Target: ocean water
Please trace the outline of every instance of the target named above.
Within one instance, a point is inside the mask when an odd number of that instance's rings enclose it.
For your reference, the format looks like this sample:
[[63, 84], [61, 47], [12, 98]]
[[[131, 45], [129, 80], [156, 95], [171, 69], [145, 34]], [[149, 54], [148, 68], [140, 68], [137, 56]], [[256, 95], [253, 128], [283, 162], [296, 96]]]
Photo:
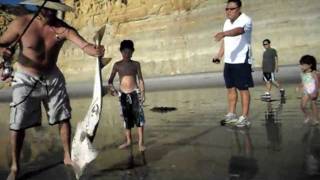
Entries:
[[[303, 116], [299, 108], [300, 93], [295, 92], [295, 85], [287, 85], [286, 90], [286, 98], [281, 100], [276, 89], [273, 90], [273, 99], [269, 102], [261, 101], [260, 95], [264, 93], [264, 87], [258, 86], [251, 90], [251, 108], [250, 119], [252, 123], [251, 128], [236, 128], [229, 126], [220, 126], [220, 122], [226, 113], [227, 104], [226, 99], [226, 91], [223, 87], [213, 88], [193, 89], [147, 92], [144, 110], [146, 119], [145, 134], [145, 144], [147, 149], [144, 153], [138, 152], [136, 128], [132, 130], [134, 140], [132, 149], [120, 150], [116, 147], [124, 142], [123, 123], [119, 115], [119, 105], [117, 97], [108, 96], [104, 97], [103, 111], [94, 144], [99, 152], [98, 158], [87, 167], [83, 179], [187, 179], [226, 179], [230, 178], [259, 179], [309, 179], [316, 173], [314, 169], [319, 151], [318, 145], [320, 138], [319, 127], [303, 124]], [[24, 179], [72, 179], [72, 174], [62, 163], [62, 149], [57, 127], [49, 126], [44, 115], [42, 127], [28, 129], [21, 159], [22, 163], [22, 169], [20, 177]], [[9, 113], [8, 102], [0, 103], [0, 179], [4, 178], [8, 172], [9, 157], [8, 140], [8, 123]], [[74, 128], [77, 122], [83, 119], [91, 100], [87, 97], [71, 99], [73, 117], [71, 122]], [[155, 107], [176, 107], [175, 111], [151, 111]], [[240, 113], [241, 109], [239, 104], [236, 112]]]

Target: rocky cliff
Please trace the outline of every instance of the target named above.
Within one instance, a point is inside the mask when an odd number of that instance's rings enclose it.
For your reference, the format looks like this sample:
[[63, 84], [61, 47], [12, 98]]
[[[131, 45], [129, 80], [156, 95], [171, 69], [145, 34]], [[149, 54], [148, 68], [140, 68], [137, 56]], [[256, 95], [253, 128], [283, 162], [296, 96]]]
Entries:
[[[103, 43], [106, 47], [106, 56], [114, 58], [104, 70], [104, 78], [109, 75], [112, 64], [121, 58], [118, 48], [120, 42], [124, 39], [131, 39], [135, 42], [136, 50], [132, 58], [141, 62], [144, 76], [150, 77], [179, 74], [218, 71], [222, 69], [222, 65], [213, 65], [210, 60], [217, 51], [220, 45], [212, 39], [215, 33], [221, 30], [225, 19], [224, 10], [226, 0], [65, 0], [66, 4], [76, 7], [74, 12], [65, 14], [65, 20], [78, 29], [81, 34], [92, 42], [93, 33], [101, 26], [106, 26], [106, 31]], [[261, 55], [263, 51], [262, 40], [268, 37], [272, 42], [272, 46], [278, 50], [280, 65], [291, 64], [297, 64], [300, 57], [306, 53], [315, 55], [319, 60], [320, 56], [320, 40], [318, 36], [320, 32], [320, 5], [317, 0], [243, 0], [243, 6], [242, 11], [249, 15], [253, 20], [253, 53], [255, 60], [254, 66], [259, 67], [261, 63]], [[60, 57], [59, 65], [65, 73], [68, 80], [87, 80], [92, 78], [94, 66], [93, 59], [85, 54], [78, 48], [70, 43], [66, 43]]]

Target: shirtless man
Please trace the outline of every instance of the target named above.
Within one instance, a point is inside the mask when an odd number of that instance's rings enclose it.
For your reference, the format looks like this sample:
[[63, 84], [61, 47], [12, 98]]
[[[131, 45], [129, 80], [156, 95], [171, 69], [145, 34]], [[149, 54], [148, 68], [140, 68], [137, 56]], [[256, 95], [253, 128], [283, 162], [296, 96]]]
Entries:
[[[142, 106], [142, 104], [145, 100], [144, 86], [144, 82], [141, 71], [140, 63], [131, 59], [132, 55], [134, 51], [134, 43], [130, 40], [122, 40], [120, 47], [120, 51], [123, 58], [119, 61], [114, 64], [108, 83], [111, 91], [113, 95], [119, 95], [119, 98], [122, 110], [122, 115], [124, 119], [126, 142], [118, 147], [119, 149], [123, 149], [130, 146], [132, 142], [131, 133], [131, 129], [136, 125], [138, 130], [139, 142], [139, 151], [145, 151], [143, 135], [145, 121]], [[114, 78], [117, 72], [120, 80], [120, 88], [119, 92], [114, 88], [113, 83]], [[138, 77], [138, 82], [136, 81]]]
[[[89, 43], [80, 36], [77, 31], [56, 17], [57, 10], [65, 11], [73, 8], [59, 2], [59, 0], [49, 0], [22, 37], [18, 39], [24, 29], [32, 18], [32, 15], [25, 15], [18, 17], [10, 23], [7, 30], [0, 39], [0, 55], [9, 57], [13, 54], [8, 47], [19, 39], [20, 52], [17, 64], [17, 72], [15, 72], [12, 84], [13, 90], [10, 121], [10, 135], [12, 163], [8, 179], [12, 180], [16, 178], [19, 171], [19, 160], [25, 135], [25, 129], [33, 127], [41, 124], [41, 101], [45, 107], [48, 119], [50, 125], [58, 124], [64, 152], [64, 164], [68, 165], [72, 165], [70, 154], [70, 141], [71, 127], [70, 123], [71, 113], [71, 109], [68, 95], [66, 89], [64, 76], [57, 66], [58, 55], [65, 40], [69, 40], [82, 49], [87, 54], [93, 56], [104, 56], [104, 47], [100, 46], [98, 47]], [[32, 4], [38, 6], [41, 4]], [[6, 77], [1, 78], [6, 80]]]

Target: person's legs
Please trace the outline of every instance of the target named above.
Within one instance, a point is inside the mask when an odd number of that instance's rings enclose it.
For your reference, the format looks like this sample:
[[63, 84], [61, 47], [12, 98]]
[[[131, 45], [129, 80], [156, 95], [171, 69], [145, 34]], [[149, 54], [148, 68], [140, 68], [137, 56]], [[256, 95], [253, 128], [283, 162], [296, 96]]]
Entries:
[[285, 91], [283, 87], [282, 89], [281, 83], [280, 85], [279, 81], [275, 80], [271, 82], [275, 85], [275, 87], [279, 89], [280, 95], [282, 97], [286, 96], [285, 95]]
[[317, 107], [316, 100], [312, 100], [311, 102], [312, 108], [313, 122], [313, 123], [318, 124], [319, 123], [318, 118], [318, 108]]
[[281, 89], [280, 83], [276, 80], [273, 80], [272, 83], [276, 88]]
[[234, 113], [235, 115], [236, 110], [236, 106], [238, 97], [236, 88], [232, 87], [234, 88], [228, 88], [227, 91], [228, 95], [227, 93], [228, 99], [228, 112], [230, 113]]
[[240, 92], [242, 108], [242, 114], [239, 118], [237, 122], [234, 124], [238, 127], [250, 126], [251, 124], [249, 120], [248, 119], [249, 112], [250, 100], [250, 93], [248, 89], [246, 90], [239, 90]]
[[126, 148], [131, 145], [132, 140], [131, 133], [131, 129], [125, 129], [125, 133], [126, 141], [125, 143], [120, 145], [120, 146], [117, 148], [122, 149]]
[[241, 101], [242, 107], [242, 116], [247, 117], [248, 117], [250, 104], [250, 94], [249, 90], [240, 90]]
[[270, 81], [268, 81], [264, 84], [266, 84], [266, 93], [267, 91], [270, 95], [271, 94], [272, 84]]
[[13, 131], [12, 129], [10, 132], [10, 136], [11, 152], [12, 162], [9, 175], [8, 176], [7, 180], [15, 180], [19, 170], [19, 165], [21, 152], [25, 135], [25, 130]]
[[308, 95], [304, 95], [301, 99], [300, 107], [302, 112], [303, 112], [305, 118], [304, 122], [306, 123], [310, 121], [310, 117], [308, 111], [307, 113], [307, 109], [306, 107], [309, 100], [309, 96]]
[[285, 91], [281, 86], [280, 82], [276, 80], [275, 75], [274, 73], [271, 73], [271, 82], [275, 87], [279, 89], [280, 95], [282, 97], [286, 96], [285, 95]]
[[72, 165], [71, 154], [70, 144], [71, 140], [71, 126], [69, 120], [67, 120], [59, 123], [59, 131], [63, 147], [64, 151], [64, 164], [67, 165]]
[[263, 72], [263, 81], [265, 82], [265, 86], [266, 90], [264, 95], [267, 96], [265, 95], [270, 95], [271, 91], [272, 83], [271, 85], [272, 77], [272, 73], [267, 72]]
[[139, 151], [143, 151], [147, 148], [144, 146], [144, 127], [142, 126], [143, 127], [138, 127], [137, 130], [138, 130], [138, 134], [139, 142], [138, 141], [139, 147]]

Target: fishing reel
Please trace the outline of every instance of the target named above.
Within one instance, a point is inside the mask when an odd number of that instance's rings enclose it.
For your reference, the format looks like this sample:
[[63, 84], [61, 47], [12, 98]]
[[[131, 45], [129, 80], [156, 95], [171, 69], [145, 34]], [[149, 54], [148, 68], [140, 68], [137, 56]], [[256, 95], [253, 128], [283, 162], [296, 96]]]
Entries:
[[2, 61], [0, 67], [2, 68], [1, 79], [2, 80], [4, 81], [5, 80], [12, 77], [13, 71], [12, 62], [11, 64], [12, 60], [12, 57], [14, 53], [14, 50], [11, 48], [10, 47], [11, 54], [10, 56], [4, 55], [3, 54]]
[[1, 76], [2, 80], [5, 80], [11, 77], [12, 77], [13, 71], [12, 65], [10, 61], [4, 61], [2, 67], [3, 65], [3, 70]]

